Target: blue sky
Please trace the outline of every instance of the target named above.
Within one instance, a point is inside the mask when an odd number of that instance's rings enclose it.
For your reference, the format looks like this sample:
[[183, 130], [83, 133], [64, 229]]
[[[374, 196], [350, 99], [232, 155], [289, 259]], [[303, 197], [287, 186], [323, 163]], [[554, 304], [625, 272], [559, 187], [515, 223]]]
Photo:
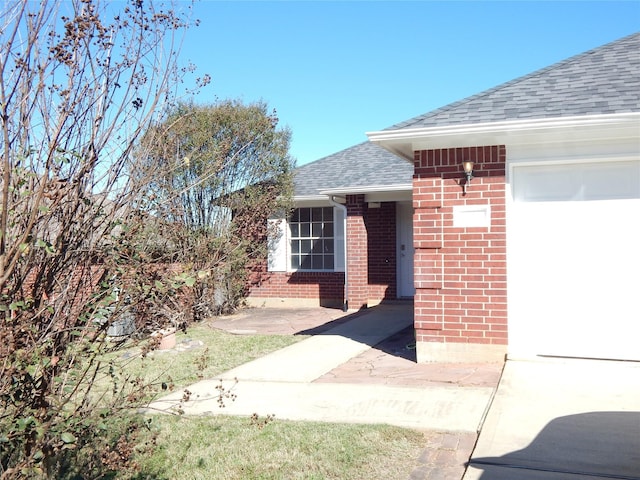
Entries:
[[259, 1], [199, 1], [193, 8], [202, 25], [189, 31], [182, 46], [182, 59], [196, 63], [199, 73], [211, 74], [212, 82], [195, 100], [202, 103], [231, 98], [248, 102], [262, 100], [277, 110], [281, 124], [292, 129], [291, 153], [301, 165], [367, 140], [365, 132], [379, 130], [487, 89], [640, 30], [640, 1], [441, 1]]

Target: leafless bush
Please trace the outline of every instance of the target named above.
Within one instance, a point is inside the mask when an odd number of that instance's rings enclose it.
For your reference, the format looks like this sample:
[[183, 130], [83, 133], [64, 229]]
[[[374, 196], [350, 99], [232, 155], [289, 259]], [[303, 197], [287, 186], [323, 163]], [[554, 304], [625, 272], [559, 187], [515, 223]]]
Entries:
[[[134, 146], [139, 149], [139, 139], [172, 100], [176, 85], [188, 70], [178, 68], [176, 57], [181, 35], [190, 25], [188, 5], [178, 4], [184, 11], [136, 0], [126, 4], [101, 4], [96, 0], [36, 2], [23, 0], [4, 3], [0, 20], [0, 288], [0, 478], [62, 477], [81, 470], [83, 478], [97, 477], [116, 463], [121, 470], [127, 468], [137, 420], [118, 416], [139, 401], [144, 386], [119, 376], [112, 363], [101, 361], [103, 352], [113, 347], [103, 334], [125, 308], [140, 309], [178, 295], [191, 280], [186, 274], [173, 272], [150, 282], [145, 279], [145, 251], [130, 242], [130, 233], [144, 229], [145, 217], [133, 209], [148, 178], [131, 177]], [[96, 393], [95, 383], [105, 378], [112, 381], [109, 392]]]

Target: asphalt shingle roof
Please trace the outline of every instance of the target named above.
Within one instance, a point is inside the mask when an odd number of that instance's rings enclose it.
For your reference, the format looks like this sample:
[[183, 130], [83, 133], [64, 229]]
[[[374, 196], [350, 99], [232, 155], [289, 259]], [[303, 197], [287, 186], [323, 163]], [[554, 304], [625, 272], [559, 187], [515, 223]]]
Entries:
[[300, 196], [317, 195], [323, 190], [338, 188], [343, 188], [347, 189], [374, 186], [386, 186], [408, 184], [412, 183], [413, 165], [397, 156], [370, 142], [364, 142], [297, 168], [294, 173], [295, 195]]
[[[555, 117], [640, 112], [640, 32], [570, 58], [462, 100], [392, 126], [388, 130], [468, 124]], [[370, 142], [364, 142], [295, 169], [295, 196], [317, 195], [324, 190], [339, 188], [360, 188], [370, 186], [387, 186], [411, 183], [413, 172], [412, 164]]]
[[392, 126], [385, 130], [398, 130], [407, 128], [436, 127], [459, 124], [487, 123], [500, 121], [633, 112], [640, 112], [640, 32], [583, 53], [462, 100]]

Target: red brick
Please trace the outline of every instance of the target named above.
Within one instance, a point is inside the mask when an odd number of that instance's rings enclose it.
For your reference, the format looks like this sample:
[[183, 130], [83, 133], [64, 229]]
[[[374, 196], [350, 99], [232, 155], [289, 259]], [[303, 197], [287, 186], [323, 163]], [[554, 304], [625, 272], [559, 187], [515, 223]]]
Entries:
[[[426, 280], [422, 285], [435, 287], [431, 295], [440, 299], [431, 301], [439, 306], [428, 311], [430, 320], [444, 320], [444, 330], [428, 337], [430, 341], [485, 343], [502, 343], [506, 337], [506, 248], [505, 179], [506, 149], [503, 145], [469, 147], [419, 151], [414, 152], [417, 166], [414, 177], [414, 197], [421, 206], [441, 204], [441, 208], [421, 211], [426, 213], [414, 215], [414, 231], [417, 236], [416, 245], [425, 248], [431, 248], [428, 261], [416, 258], [416, 276], [424, 275]], [[457, 205], [482, 205], [491, 204], [492, 227], [453, 228], [453, 207]], [[462, 176], [461, 162], [467, 158], [476, 162], [474, 169], [477, 175], [464, 196], [459, 183]], [[442, 272], [444, 289], [437, 291], [435, 281]], [[416, 325], [426, 312], [416, 309]], [[494, 335], [485, 339], [485, 334]], [[466, 330], [459, 330], [464, 325]]]

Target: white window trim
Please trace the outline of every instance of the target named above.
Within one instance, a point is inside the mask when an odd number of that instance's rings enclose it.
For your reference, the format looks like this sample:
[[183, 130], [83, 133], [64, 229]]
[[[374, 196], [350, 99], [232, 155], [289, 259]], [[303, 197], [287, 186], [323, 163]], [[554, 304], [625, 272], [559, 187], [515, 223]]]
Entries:
[[[284, 218], [278, 218], [268, 219], [270, 232], [277, 231], [279, 235], [277, 239], [270, 235], [268, 241], [268, 272], [305, 273], [322, 273], [345, 272], [344, 237], [344, 222], [342, 210], [331, 206], [333, 213], [333, 220], [334, 234], [333, 238], [334, 246], [334, 268], [331, 270], [311, 270], [295, 269], [291, 268], [291, 239], [289, 226], [289, 222]], [[303, 206], [299, 208], [307, 208]]]

